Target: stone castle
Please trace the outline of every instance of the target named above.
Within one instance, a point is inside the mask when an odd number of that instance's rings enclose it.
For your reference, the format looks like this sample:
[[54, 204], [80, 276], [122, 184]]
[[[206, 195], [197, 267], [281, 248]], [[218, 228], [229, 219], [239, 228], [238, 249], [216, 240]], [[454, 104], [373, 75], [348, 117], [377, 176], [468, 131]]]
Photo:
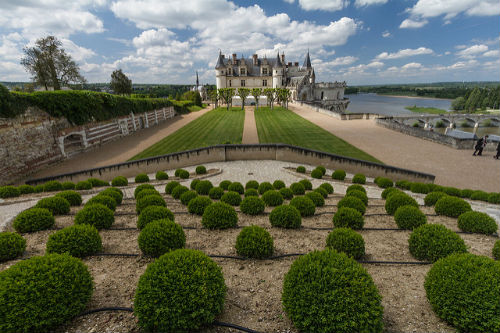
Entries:
[[349, 100], [344, 98], [345, 82], [341, 82], [315, 83], [315, 71], [311, 64], [309, 52], [307, 52], [303, 65], [300, 67], [298, 62], [290, 62], [286, 63], [284, 53], [280, 54], [278, 53], [275, 59], [260, 58], [255, 53], [250, 60], [242, 57], [238, 59], [236, 54], [232, 54], [232, 58], [227, 58], [219, 51], [219, 56], [215, 67], [216, 71], [216, 81], [217, 89], [224, 88], [233, 88], [237, 89], [241, 87], [252, 88], [286, 88], [290, 90], [292, 100], [315, 104], [329, 110], [343, 112], [346, 110]]

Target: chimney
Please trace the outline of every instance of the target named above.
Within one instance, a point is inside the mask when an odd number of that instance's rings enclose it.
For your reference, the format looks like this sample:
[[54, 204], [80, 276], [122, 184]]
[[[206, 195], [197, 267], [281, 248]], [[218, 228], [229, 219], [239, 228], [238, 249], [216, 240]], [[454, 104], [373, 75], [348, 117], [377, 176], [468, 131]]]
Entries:
[[282, 53], [281, 57], [281, 61], [284, 65], [285, 63], [285, 57], [284, 53]]
[[290, 67], [292, 66], [292, 62], [288, 62], [287, 66]]
[[299, 66], [299, 62], [296, 62], [295, 61], [294, 66], [298, 67]]
[[237, 55], [238, 54], [234, 53], [232, 55], [233, 64], [236, 64], [237, 62]]
[[257, 54], [253, 54], [253, 65], [256, 65], [254, 66], [258, 65], [258, 56]]

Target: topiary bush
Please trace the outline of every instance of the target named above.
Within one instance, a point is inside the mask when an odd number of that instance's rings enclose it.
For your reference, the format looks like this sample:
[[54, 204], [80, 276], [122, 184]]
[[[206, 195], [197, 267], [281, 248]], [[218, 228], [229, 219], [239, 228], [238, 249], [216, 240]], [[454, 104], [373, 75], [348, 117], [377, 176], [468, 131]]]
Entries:
[[500, 240], [497, 240], [494, 245], [493, 250], [492, 248], [492, 253], [493, 257], [497, 260], [500, 260]]
[[186, 249], [178, 249], [163, 255], [148, 266], [144, 274], [140, 277], [134, 300], [134, 312], [138, 320], [139, 326], [146, 331], [163, 332], [189, 332], [198, 330], [212, 323], [218, 315], [222, 312], [226, 293], [226, 288], [221, 268], [211, 259], [201, 251]]
[[410, 184], [410, 191], [414, 193], [417, 193], [426, 194], [430, 192], [430, 188], [429, 188], [428, 184], [416, 182]]
[[47, 253], [60, 253], [58, 254], [68, 253], [75, 257], [84, 257], [98, 252], [102, 250], [102, 243], [100, 235], [98, 231], [94, 226], [86, 224], [80, 224], [64, 228], [50, 235], [46, 244], [46, 249]]
[[350, 185], [346, 190], [346, 195], [350, 193], [348, 192], [355, 191], [360, 191], [366, 194], [366, 190], [363, 186], [356, 184], [352, 184], [354, 185]]
[[92, 189], [92, 184], [90, 182], [86, 181], [80, 181], [75, 185], [75, 189], [78, 190], [88, 190]]
[[269, 206], [273, 207], [278, 206], [282, 204], [284, 200], [282, 195], [278, 191], [274, 190], [268, 190], [262, 195], [262, 199], [267, 206]]
[[182, 169], [181, 168], [177, 174], [177, 170], [176, 172], [176, 176], [177, 176], [181, 179], [188, 179], [190, 177], [190, 173], [186, 170]]
[[113, 211], [115, 211], [117, 204], [113, 197], [106, 195], [99, 194], [89, 199], [85, 205], [86, 206], [91, 205], [96, 203], [104, 205]]
[[136, 175], [135, 179], [135, 183], [145, 183], [150, 181], [149, 176], [147, 174], [143, 173]]
[[434, 206], [437, 201], [444, 196], [448, 195], [447, 194], [443, 192], [441, 192], [437, 191], [439, 192], [431, 192], [425, 196], [424, 201], [425, 206]]
[[26, 240], [20, 235], [16, 233], [10, 232], [0, 232], [0, 262], [2, 262], [14, 259], [22, 255], [26, 248]]
[[206, 174], [207, 172], [206, 167], [202, 165], [195, 167], [195, 172], [197, 175]]
[[291, 205], [298, 209], [302, 217], [306, 217], [314, 215], [315, 211], [315, 206], [313, 201], [307, 197], [303, 196], [299, 196], [301, 197], [295, 197], [290, 201], [290, 205]]
[[334, 193], [334, 189], [332, 185], [328, 183], [324, 183], [319, 186], [319, 187], [323, 189], [328, 193], [326, 194], [330, 194]]
[[[22, 194], [27, 194], [34, 193], [34, 187], [30, 185], [23, 184], [18, 187], [19, 192], [22, 196]], [[1, 192], [1, 188], [0, 190]]]
[[291, 200], [293, 197], [293, 193], [291, 189], [287, 188], [283, 188], [279, 190], [280, 194], [282, 195], [284, 199], [289, 200]]
[[304, 195], [305, 193], [305, 188], [303, 184], [298, 182], [294, 183], [293, 182], [290, 186], [290, 190], [292, 191], [293, 195]]
[[352, 179], [352, 183], [357, 184], [364, 184], [366, 183], [366, 179], [365, 175], [361, 174], [355, 174]]
[[21, 261], [0, 273], [0, 325], [0, 331], [4, 333], [35, 332], [46, 332], [53, 331], [56, 327], [81, 313], [85, 308], [92, 295], [93, 289], [93, 281], [90, 273], [82, 261], [67, 254], [52, 254], [44, 256], [39, 256]]
[[331, 250], [314, 251], [298, 258], [291, 266], [284, 279], [282, 297], [283, 309], [298, 330], [304, 332], [334, 332], [338, 333], [363, 332], [377, 333], [383, 331], [383, 308], [381, 304], [381, 297], [371, 277], [363, 267], [353, 259], [344, 254]]
[[59, 197], [61, 197], [65, 199], [69, 202], [70, 206], [80, 206], [82, 202], [82, 198], [79, 192], [68, 190], [59, 193], [54, 196]]
[[61, 183], [57, 181], [49, 181], [45, 183], [44, 184], [44, 192], [61, 191], [63, 190], [63, 187]]
[[198, 179], [193, 179], [190, 184], [190, 189], [192, 190], [196, 190], [196, 188], [197, 184], [201, 181]]
[[146, 190], [155, 190], [155, 187], [153, 185], [149, 184], [141, 184], [136, 187], [134, 191], [134, 198], [138, 199], [137, 198], [137, 197], [141, 191]]
[[107, 188], [99, 193], [99, 195], [103, 195], [112, 197], [115, 201], [117, 205], [120, 205], [122, 203], [123, 197], [123, 192], [120, 190], [116, 188]]
[[362, 214], [357, 210], [353, 208], [347, 207], [340, 207], [334, 215], [332, 219], [333, 224], [335, 228], [349, 228], [357, 230], [362, 229], [364, 225], [364, 219]]
[[320, 207], [324, 206], [325, 202], [323, 195], [317, 192], [313, 191], [305, 194], [305, 197], [308, 197], [313, 202], [316, 207]]
[[416, 200], [404, 193], [395, 193], [389, 196], [388, 196], [386, 200], [385, 207], [386, 212], [390, 215], [394, 215], [397, 209], [402, 206], [409, 205], [413, 206], [418, 208], [419, 206]]
[[173, 189], [171, 194], [174, 199], [180, 199], [180, 196], [186, 192], [189, 191], [189, 188], [185, 186], [181, 185], [179, 185]]
[[109, 186], [109, 183], [100, 179], [94, 178], [88, 178], [87, 181], [91, 183], [92, 187], [98, 187]]
[[[161, 194], [155, 189], [145, 189], [141, 191], [140, 191], [135, 198], [137, 200], [139, 200], [144, 197], [150, 195], [156, 195], [161, 196]], [[178, 186], [180, 186], [179, 184]]]
[[426, 260], [434, 262], [451, 254], [456, 253], [464, 253], [468, 251], [463, 240], [454, 232], [439, 224], [425, 224], [413, 230], [408, 240], [410, 253], [416, 258], [420, 260]]
[[470, 189], [462, 189], [460, 193], [460, 197], [463, 198], [470, 198], [474, 191]]
[[475, 200], [486, 201], [487, 203], [489, 194], [488, 193], [483, 191], [477, 190], [478, 191], [474, 191], [470, 197], [471, 200]]
[[398, 180], [400, 181], [396, 181], [395, 186], [402, 189], [406, 190], [410, 190], [411, 184], [412, 183], [406, 180]]
[[349, 228], [336, 228], [328, 234], [326, 241], [326, 247], [335, 251], [345, 253], [346, 255], [355, 259], [359, 259], [365, 255], [365, 243], [363, 238], [360, 234]]
[[219, 185], [219, 187], [220, 187], [226, 191], [232, 183], [232, 182], [228, 180], [226, 180], [222, 181]]
[[236, 212], [234, 208], [228, 204], [223, 202], [216, 202], [218, 203], [213, 203], [206, 208], [203, 214], [201, 223], [205, 228], [212, 229], [225, 229], [236, 226], [238, 221], [238, 217]]
[[436, 315], [457, 329], [461, 332], [500, 332], [500, 263], [486, 257], [469, 254], [453, 254], [436, 262], [431, 268], [426, 276], [424, 285], [427, 297]]
[[228, 187], [228, 191], [236, 192], [241, 195], [242, 194], [244, 193], [244, 189], [243, 185], [239, 182], [232, 182]]
[[167, 183], [165, 187], [165, 193], [167, 194], [171, 194], [173, 189], [178, 186], [180, 185], [180, 183], [176, 181], [172, 181], [168, 183]]
[[304, 173], [306, 172], [306, 168], [303, 166], [299, 166], [296, 168], [296, 172], [300, 173]]
[[223, 202], [224, 202], [233, 206], [239, 206], [242, 200], [240, 194], [234, 191], [228, 191], [222, 196], [220, 200]]
[[438, 200], [435, 205], [435, 210], [436, 214], [451, 217], [457, 217], [466, 212], [472, 210], [470, 204], [464, 200], [460, 198], [449, 196], [444, 196]]
[[494, 204], [500, 204], [500, 193], [490, 193], [488, 196], [488, 202]]
[[361, 200], [366, 207], [368, 204], [368, 198], [366, 194], [364, 192], [356, 190], [352, 190], [347, 193], [345, 197], [351, 197], [349, 196], [355, 197]]
[[346, 176], [346, 172], [343, 170], [335, 170], [332, 174], [332, 179], [339, 180], [344, 180]]
[[168, 174], [164, 171], [158, 171], [155, 175], [155, 179], [158, 180], [168, 180]]
[[192, 191], [187, 191], [183, 193], [180, 197], [180, 200], [183, 205], [187, 206], [191, 200], [199, 196], [198, 195], [195, 191], [190, 190]]
[[212, 200], [207, 197], [203, 196], [198, 196], [190, 201], [188, 205], [188, 209], [189, 213], [198, 215], [202, 216], [206, 208], [213, 203]]
[[326, 168], [324, 166], [320, 165], [321, 166], [318, 166], [314, 169], [317, 169], [321, 171], [323, 176], [324, 175], [326, 174]]
[[201, 195], [208, 195], [213, 186], [211, 182], [207, 180], [202, 180], [196, 184], [196, 192]]
[[95, 203], [85, 207], [76, 213], [74, 221], [75, 224], [88, 224], [92, 225], [98, 229], [98, 230], [110, 228], [114, 221], [114, 214], [112, 210], [101, 204]]
[[302, 219], [300, 212], [295, 206], [289, 205], [282, 205], [273, 209], [269, 217], [270, 222], [273, 227], [292, 228], [300, 228]]
[[365, 214], [366, 208], [366, 207], [363, 202], [359, 199], [353, 196], [346, 196], [337, 203], [337, 208], [339, 209], [345, 207], [353, 208], [359, 212], [363, 215]]
[[383, 199], [387, 199], [388, 196], [394, 193], [403, 193], [402, 191], [398, 190], [399, 189], [393, 187], [389, 187], [389, 188], [384, 189], [381, 194], [381, 198]]
[[488, 234], [493, 234], [497, 232], [498, 226], [495, 220], [487, 214], [485, 213], [474, 211], [469, 211], [462, 214], [458, 217], [458, 226], [462, 231], [466, 232]]
[[388, 188], [392, 188], [394, 185], [393, 181], [391, 179], [383, 177], [381, 177], [377, 180], [376, 184], [381, 188], [385, 188], [384, 189]]
[[150, 206], [143, 209], [140, 214], [137, 221], [137, 226], [140, 231], [149, 223], [156, 220], [167, 219], [172, 221], [176, 221], [174, 215], [168, 208], [160, 206]]
[[34, 193], [42, 193], [43, 191], [43, 184], [39, 184], [39, 185], [34, 186]]
[[159, 220], [155, 220], [147, 224], [141, 231], [138, 237], [138, 245], [143, 254], [154, 257], [158, 257], [173, 250], [184, 248], [186, 241], [185, 234], [181, 226], [168, 219], [161, 219]]
[[213, 200], [219, 199], [224, 195], [224, 191], [222, 188], [218, 187], [212, 187], [208, 193], [208, 197], [209, 195], [210, 199], [215, 199]]
[[160, 196], [158, 195], [148, 195], [136, 201], [136, 211], [139, 215], [143, 209], [149, 206], [159, 206], [166, 207], [166, 203], [164, 199]]
[[57, 197], [56, 196], [52, 197], [44, 198], [40, 200], [39, 200], [35, 206], [35, 208], [45, 208], [49, 210], [53, 215], [59, 215], [68, 214], [70, 211], [70, 203], [65, 199], [61, 197]]
[[272, 185], [275, 190], [279, 190], [286, 187], [286, 185], [283, 181], [279, 180], [275, 180]]
[[17, 188], [13, 186], [1, 186], [0, 189], [0, 198], [4, 199], [7, 198], [17, 197], [21, 195], [20, 190]]
[[328, 196], [328, 193], [324, 188], [320, 187], [317, 188], [312, 191], [318, 193], [324, 198], [325, 200]]
[[23, 211], [18, 214], [14, 220], [13, 225], [14, 229], [18, 232], [22, 233], [33, 232], [47, 229], [51, 227], [55, 224], [55, 219], [51, 211], [45, 208], [33, 208]]
[[273, 185], [269, 182], [263, 182], [259, 185], [258, 190], [260, 195], [262, 195], [268, 191], [272, 190], [274, 189]]
[[250, 258], [263, 259], [269, 257], [273, 254], [274, 247], [273, 243], [273, 239], [269, 232], [259, 226], [253, 225], [251, 226], [244, 227], [237, 237], [235, 246], [237, 253], [241, 256]]
[[446, 193], [447, 194], [451, 196], [460, 197], [461, 197], [461, 190], [453, 187], [442, 187], [444, 188], [440, 189], [441, 191]]
[[126, 177], [122, 176], [117, 176], [111, 181], [111, 185], [114, 186], [128, 186], [128, 179]]
[[427, 223], [427, 218], [425, 214], [418, 208], [410, 205], [400, 206], [396, 211], [394, 215], [394, 219], [396, 223], [400, 229], [413, 230], [418, 227]]
[[245, 190], [251, 189], [255, 189], [258, 190], [259, 184], [256, 180], [252, 180], [248, 181], [245, 185]]
[[244, 194], [245, 197], [259, 197], [259, 195], [258, 190], [251, 188], [247, 190], [246, 190]]
[[64, 190], [75, 190], [76, 185], [72, 182], [68, 181], [64, 182], [62, 182], [63, 191]]
[[313, 169], [311, 173], [311, 177], [317, 179], [322, 179], [323, 175], [323, 172], [322, 171], [318, 169]]
[[265, 205], [264, 201], [257, 196], [249, 196], [242, 200], [242, 201], [240, 205], [240, 208], [242, 212], [248, 215], [257, 215], [263, 213], [265, 209]]
[[300, 183], [304, 186], [305, 190], [312, 190], [312, 184], [309, 180], [305, 179], [303, 179], [298, 182]]

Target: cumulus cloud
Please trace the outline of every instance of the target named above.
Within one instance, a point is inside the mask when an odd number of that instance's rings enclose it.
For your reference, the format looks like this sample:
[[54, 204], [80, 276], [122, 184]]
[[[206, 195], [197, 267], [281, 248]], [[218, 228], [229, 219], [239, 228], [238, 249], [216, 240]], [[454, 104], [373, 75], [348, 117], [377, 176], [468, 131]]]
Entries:
[[376, 59], [384, 59], [382, 60], [391, 59], [396, 59], [420, 55], [433, 54], [433, 50], [428, 48], [422, 47], [420, 47], [416, 49], [402, 49], [397, 52], [393, 53], [383, 52], [376, 56]]
[[386, 32], [385, 30], [382, 34], [382, 37], [387, 38], [388, 38], [392, 36], [390, 32], [386, 30]]
[[474, 45], [457, 52], [457, 55], [460, 57], [468, 58], [477, 56], [479, 54], [488, 51], [488, 46], [483, 44], [479, 45]]
[[368, 6], [373, 5], [379, 5], [384, 4], [388, 2], [388, 0], [356, 0], [355, 2], [355, 6], [358, 7]]
[[299, 4], [301, 8], [308, 11], [313, 10], [321, 10], [328, 11], [332, 12], [341, 10], [349, 5], [349, 1], [345, 0], [299, 0]]
[[422, 68], [422, 64], [414, 62], [406, 64], [401, 67], [402, 70], [421, 69]]
[[429, 22], [426, 20], [421, 20], [419, 21], [410, 19], [406, 19], [400, 24], [399, 28], [404, 29], [415, 29], [420, 28], [426, 25]]
[[482, 55], [485, 57], [499, 57], [500, 55], [500, 51], [498, 50], [493, 50], [486, 52]]

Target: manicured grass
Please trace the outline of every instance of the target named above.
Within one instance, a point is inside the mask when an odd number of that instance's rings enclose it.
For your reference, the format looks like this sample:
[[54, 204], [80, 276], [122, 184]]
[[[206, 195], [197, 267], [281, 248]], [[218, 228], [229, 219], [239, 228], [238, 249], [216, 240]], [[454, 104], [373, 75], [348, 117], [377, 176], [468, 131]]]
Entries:
[[383, 163], [363, 151], [294, 113], [283, 108], [275, 107], [274, 110], [263, 107], [254, 112], [255, 116], [259, 139], [259, 143], [285, 143], [344, 156], [374, 162]]
[[134, 160], [197, 148], [219, 144], [228, 143], [241, 143], [243, 130], [245, 113], [239, 108], [233, 108], [230, 112], [223, 108], [219, 108], [209, 112], [156, 143], [131, 159]]
[[201, 107], [196, 105], [189, 106], [187, 107], [190, 112], [196, 112], [201, 110], [205, 108], [206, 108], [207, 105], [203, 103]]
[[411, 106], [407, 106], [406, 109], [412, 112], [417, 113], [437, 114], [445, 114], [449, 113], [445, 110], [431, 107], [421, 107]]

